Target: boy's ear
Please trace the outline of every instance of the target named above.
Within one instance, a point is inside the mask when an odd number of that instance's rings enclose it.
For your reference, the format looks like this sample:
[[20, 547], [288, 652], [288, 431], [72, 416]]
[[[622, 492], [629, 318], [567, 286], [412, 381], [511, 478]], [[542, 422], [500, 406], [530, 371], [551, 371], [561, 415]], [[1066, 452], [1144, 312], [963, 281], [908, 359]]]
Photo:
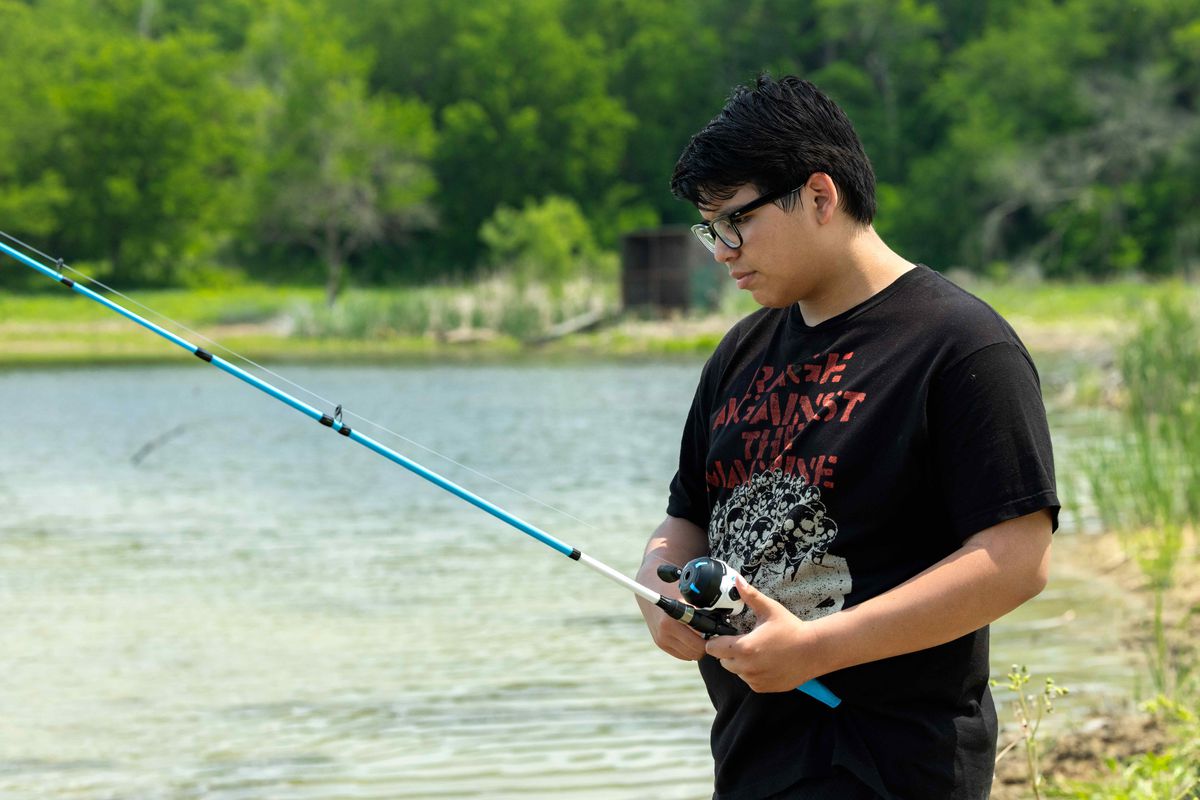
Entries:
[[839, 195], [837, 187], [833, 180], [826, 172], [816, 172], [811, 175], [805, 184], [805, 188], [811, 195], [819, 224], [825, 224], [832, 220], [834, 212], [839, 205]]

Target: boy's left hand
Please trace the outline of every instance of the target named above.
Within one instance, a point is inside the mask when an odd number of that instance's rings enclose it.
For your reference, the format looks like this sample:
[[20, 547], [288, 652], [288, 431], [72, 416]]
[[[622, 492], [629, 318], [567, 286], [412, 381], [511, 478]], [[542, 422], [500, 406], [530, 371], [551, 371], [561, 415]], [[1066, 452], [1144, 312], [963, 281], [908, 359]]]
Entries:
[[713, 637], [706, 642], [706, 652], [719, 660], [723, 668], [739, 676], [757, 693], [790, 691], [821, 673], [813, 668], [813, 643], [808, 626], [779, 603], [755, 589], [739, 576], [737, 580], [738, 592], [757, 618], [755, 629], [744, 635]]

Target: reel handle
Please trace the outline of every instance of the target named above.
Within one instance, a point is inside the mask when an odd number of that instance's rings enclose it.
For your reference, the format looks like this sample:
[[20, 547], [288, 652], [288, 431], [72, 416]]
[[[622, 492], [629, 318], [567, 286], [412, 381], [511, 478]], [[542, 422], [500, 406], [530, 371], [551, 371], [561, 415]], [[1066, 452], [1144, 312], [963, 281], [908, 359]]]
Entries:
[[658, 565], [656, 572], [659, 579], [667, 583], [673, 583], [680, 580], [682, 573], [681, 569], [677, 566], [667, 563], [663, 563]]

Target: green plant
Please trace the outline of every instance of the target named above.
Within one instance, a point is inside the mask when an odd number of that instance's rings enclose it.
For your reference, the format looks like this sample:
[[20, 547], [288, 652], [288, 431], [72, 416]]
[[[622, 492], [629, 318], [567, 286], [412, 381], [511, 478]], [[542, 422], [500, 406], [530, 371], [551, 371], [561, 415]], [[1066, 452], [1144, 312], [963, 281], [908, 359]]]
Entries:
[[589, 223], [576, 203], [567, 197], [550, 196], [539, 202], [529, 201], [519, 210], [503, 205], [480, 228], [480, 237], [487, 246], [492, 264], [512, 274], [520, 288], [532, 283], [542, 283], [556, 295], [568, 281], [589, 273], [600, 255]]
[[1044, 716], [1053, 712], [1054, 700], [1067, 694], [1070, 690], [1056, 685], [1051, 677], [1047, 677], [1041, 693], [1035, 694], [1026, 694], [1025, 689], [1031, 678], [1026, 665], [1013, 665], [1007, 675], [1007, 686], [1016, 696], [1014, 703], [1014, 712], [1021, 734], [997, 755], [997, 762], [1018, 745], [1023, 744], [1029, 772], [1030, 785], [1036, 799], [1041, 800], [1043, 780], [1040, 763], [1041, 747], [1039, 732]]
[[542, 336], [550, 325], [591, 312], [601, 312], [615, 306], [615, 285], [585, 278], [569, 281], [555, 291], [538, 284], [522, 286], [498, 277], [469, 285], [347, 292], [332, 307], [313, 301], [296, 307], [290, 316], [294, 335], [307, 338], [383, 339], [400, 336], [441, 338], [450, 333], [489, 335], [498, 333], [524, 342]]
[[1160, 697], [1146, 705], [1146, 709], [1169, 724], [1175, 743], [1159, 752], [1146, 752], [1125, 760], [1110, 758], [1104, 762], [1110, 775], [1100, 781], [1077, 782], [1059, 788], [1054, 796], [1082, 800], [1195, 800], [1200, 797], [1200, 723], [1195, 712], [1183, 704]]
[[1085, 479], [1102, 521], [1120, 535], [1124, 549], [1140, 568], [1153, 595], [1154, 608], [1148, 652], [1154, 692], [1173, 698], [1191, 668], [1180, 654], [1186, 651], [1165, 618], [1165, 596], [1174, 584], [1176, 568], [1184, 554], [1188, 531], [1196, 529], [1200, 514], [1200, 314], [1180, 299], [1161, 299], [1143, 318], [1132, 336], [1120, 347], [1117, 362], [1126, 397], [1121, 417], [1108, 442], [1095, 445], [1084, 465]]

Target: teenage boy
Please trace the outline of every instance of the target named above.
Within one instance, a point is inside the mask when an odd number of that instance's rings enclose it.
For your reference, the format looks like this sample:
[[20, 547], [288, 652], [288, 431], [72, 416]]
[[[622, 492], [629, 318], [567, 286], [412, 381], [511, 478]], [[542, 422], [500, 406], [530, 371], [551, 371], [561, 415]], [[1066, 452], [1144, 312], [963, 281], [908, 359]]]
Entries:
[[[1035, 365], [1011, 327], [990, 308], [925, 266], [910, 263], [889, 248], [874, 229], [874, 173], [851, 124], [839, 107], [806, 80], [763, 77], [752, 87], [738, 87], [718, 116], [692, 138], [676, 165], [671, 190], [697, 207], [703, 220], [692, 228], [736, 283], [763, 307], [735, 325], [706, 363], [685, 425], [677, 473], [671, 483], [667, 517], [651, 537], [638, 580], [669, 594], [654, 568], [708, 554], [728, 562], [751, 582], [738, 584], [749, 609], [732, 620], [740, 634], [706, 639], [644, 602], [641, 608], [657, 646], [678, 658], [697, 661], [716, 711], [710, 739], [715, 763], [715, 798], [884, 798], [923, 800], [987, 798], [992, 778], [998, 725], [988, 685], [988, 624], [1042, 591], [1058, 508], [1049, 435]], [[817, 676], [844, 701], [832, 709], [793, 689]]]

